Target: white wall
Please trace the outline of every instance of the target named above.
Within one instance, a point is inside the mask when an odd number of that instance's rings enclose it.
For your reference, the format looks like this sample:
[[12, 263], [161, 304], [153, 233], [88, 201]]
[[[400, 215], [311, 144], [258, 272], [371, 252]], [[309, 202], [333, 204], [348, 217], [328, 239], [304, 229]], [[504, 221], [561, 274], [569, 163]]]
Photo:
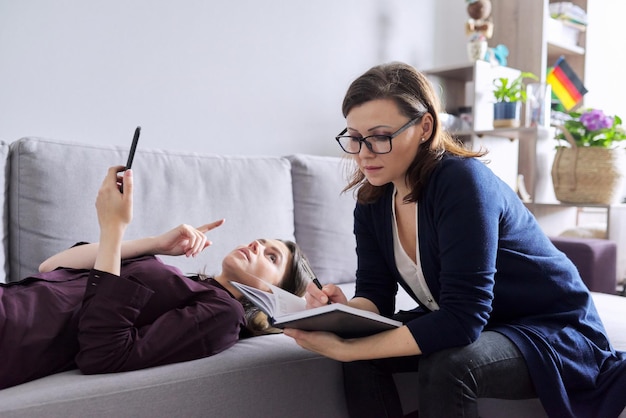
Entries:
[[[345, 124], [339, 107], [349, 82], [370, 67], [382, 61], [402, 60], [424, 69], [458, 62], [458, 49], [464, 61], [464, 37], [465, 3], [460, 0], [243, 0], [221, 1], [199, 0], [0, 0], [0, 140], [11, 142], [25, 136], [31, 136], [128, 146], [135, 126], [142, 125], [142, 146], [203, 152], [283, 155], [297, 152], [339, 156], [333, 137]], [[460, 22], [442, 27], [442, 9], [445, 5], [447, 14]], [[450, 26], [461, 38], [450, 39]], [[446, 34], [439, 40], [436, 32]]]
[[626, 2], [610, 0], [588, 0], [588, 8], [589, 26], [587, 32], [586, 58], [585, 65], [586, 69], [585, 86], [589, 91], [584, 98], [585, 106], [603, 109], [608, 114], [617, 114], [626, 122], [626, 81], [622, 63], [626, 47], [626, 41], [620, 29], [624, 26], [624, 16], [626, 16]]
[[[465, 48], [466, 2], [459, 0], [238, 0], [226, 1], [206, 0], [0, 0], [0, 140], [11, 142], [25, 135], [128, 146], [135, 125], [143, 125], [142, 146], [203, 152], [281, 155], [298, 152], [338, 156], [338, 150], [332, 138], [345, 124], [340, 113], [341, 100], [350, 81], [371, 66], [383, 61], [403, 60], [422, 69], [467, 63]], [[585, 99], [586, 103], [626, 117], [625, 84], [616, 60], [624, 48], [610, 32], [626, 13], [626, 3], [607, 0], [590, 0], [586, 85], [590, 90]]]

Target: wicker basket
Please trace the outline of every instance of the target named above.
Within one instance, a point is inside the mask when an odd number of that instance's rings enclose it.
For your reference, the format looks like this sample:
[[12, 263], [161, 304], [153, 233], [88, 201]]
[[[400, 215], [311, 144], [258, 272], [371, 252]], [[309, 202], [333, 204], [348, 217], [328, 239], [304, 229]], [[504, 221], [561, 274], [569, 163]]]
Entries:
[[610, 149], [595, 147], [577, 147], [573, 141], [569, 141], [571, 147], [558, 147], [551, 171], [555, 195], [560, 202], [567, 203], [608, 204], [619, 203], [623, 190], [626, 177], [626, 149]]

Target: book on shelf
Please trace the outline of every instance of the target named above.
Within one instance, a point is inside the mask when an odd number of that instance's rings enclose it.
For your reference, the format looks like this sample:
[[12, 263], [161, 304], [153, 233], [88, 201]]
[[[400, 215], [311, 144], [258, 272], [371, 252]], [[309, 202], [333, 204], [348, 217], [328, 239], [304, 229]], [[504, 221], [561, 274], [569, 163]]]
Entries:
[[338, 303], [334, 303], [313, 308], [307, 309], [305, 300], [276, 286], [266, 283], [272, 292], [262, 290], [236, 282], [230, 283], [267, 315], [271, 325], [277, 328], [294, 328], [309, 331], [325, 331], [334, 333], [344, 338], [354, 338], [366, 336], [400, 327], [402, 323], [375, 313]]

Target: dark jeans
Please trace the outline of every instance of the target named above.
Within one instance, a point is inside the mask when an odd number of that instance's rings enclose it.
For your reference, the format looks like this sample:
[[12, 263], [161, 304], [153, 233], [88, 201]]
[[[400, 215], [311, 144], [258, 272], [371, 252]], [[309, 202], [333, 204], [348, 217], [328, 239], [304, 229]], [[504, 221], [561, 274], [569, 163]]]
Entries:
[[418, 400], [419, 416], [429, 418], [478, 417], [477, 399], [481, 397], [505, 399], [524, 399], [537, 397], [524, 360], [516, 346], [505, 336], [496, 332], [485, 331], [474, 343], [467, 346], [449, 349], [423, 356], [415, 356], [343, 363], [344, 384], [349, 413], [353, 418], [397, 418], [403, 416], [402, 408], [393, 377], [393, 373], [416, 371], [415, 394]]

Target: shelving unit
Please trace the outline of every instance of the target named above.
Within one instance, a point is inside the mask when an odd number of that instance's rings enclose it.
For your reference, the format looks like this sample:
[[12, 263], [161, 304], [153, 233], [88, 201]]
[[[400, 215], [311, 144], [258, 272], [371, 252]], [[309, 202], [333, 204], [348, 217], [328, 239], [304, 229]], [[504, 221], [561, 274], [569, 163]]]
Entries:
[[[577, 75], [584, 81], [585, 76], [586, 40], [586, 30], [585, 26], [553, 19], [550, 15], [550, 4], [558, 2], [553, 0], [510, 0], [492, 3], [492, 17], [494, 25], [493, 36], [490, 41], [491, 45], [504, 44], [509, 48], [508, 65], [521, 70], [536, 73], [544, 83], [548, 68], [554, 64], [560, 56], [564, 57]], [[538, 219], [545, 210], [539, 207], [542, 204], [550, 206], [552, 211], [561, 208], [565, 211], [571, 209], [572, 205], [559, 205], [553, 193], [550, 171], [555, 152], [554, 141], [550, 140], [550, 145], [520, 143], [520, 166], [536, 170], [535, 184], [530, 186], [536, 191], [531, 208]], [[572, 3], [586, 11], [590, 0], [573, 0]]]
[[[551, 168], [555, 153], [555, 131], [551, 128], [540, 127], [509, 129], [493, 129], [492, 92], [495, 77], [515, 77], [521, 71], [529, 71], [539, 76], [544, 83], [548, 67], [553, 65], [563, 55], [572, 68], [583, 81], [585, 74], [585, 57], [586, 31], [579, 27], [571, 27], [550, 17], [549, 10], [550, 0], [507, 0], [492, 3], [492, 16], [495, 31], [489, 45], [505, 44], [509, 50], [508, 67], [494, 67], [489, 63], [482, 61], [456, 67], [437, 68], [425, 72], [436, 86], [440, 86], [441, 98], [447, 113], [456, 114], [460, 107], [472, 107], [473, 121], [467, 129], [453, 132], [474, 149], [482, 146], [488, 148], [491, 169], [517, 191], [517, 175], [523, 175], [525, 187], [532, 200], [525, 203], [548, 235], [558, 235], [567, 229], [580, 226], [584, 219], [599, 220], [606, 225], [605, 238], [615, 241], [618, 246], [618, 281], [623, 281], [626, 276], [626, 205], [585, 205], [563, 204], [557, 201], [554, 194], [551, 176]], [[587, 11], [587, 0], [573, 0], [574, 4]], [[559, 28], [567, 32], [566, 37], [558, 32]]]
[[517, 189], [518, 174], [523, 174], [526, 189], [531, 196], [541, 195], [542, 199], [555, 201], [551, 183], [545, 177], [545, 162], [540, 158], [536, 158], [537, 150], [550, 146], [552, 135], [549, 129], [541, 127], [525, 128], [493, 128], [493, 80], [499, 77], [515, 78], [521, 71], [509, 67], [495, 66], [484, 60], [455, 67], [444, 67], [425, 71], [425, 73], [439, 90], [447, 113], [456, 114], [461, 107], [472, 107], [472, 123], [465, 129], [453, 133], [474, 149], [485, 148], [489, 150], [488, 157], [491, 169], [513, 188]]
[[[559, 56], [563, 55], [574, 71], [584, 80], [585, 74], [585, 60], [586, 32], [584, 27], [555, 20], [550, 17], [549, 8], [550, 3], [557, 3], [550, 0], [509, 0], [505, 1], [492, 2], [492, 17], [494, 24], [493, 36], [490, 41], [490, 45], [505, 44], [509, 50], [508, 66], [535, 73], [544, 81], [548, 67], [554, 65]], [[571, 2], [587, 11], [588, 0], [575, 0]]]
[[[492, 3], [492, 17], [494, 24], [494, 31], [490, 45], [504, 44], [509, 48], [508, 65], [523, 71], [530, 71], [538, 75], [541, 81], [545, 81], [547, 69], [555, 63], [559, 57], [563, 56], [578, 76], [584, 81], [585, 77], [586, 45], [586, 27], [554, 20], [550, 17], [549, 6], [557, 1], [547, 0], [506, 0]], [[570, 227], [577, 227], [584, 223], [581, 218], [602, 219], [605, 226], [605, 237], [616, 242], [618, 246], [618, 281], [623, 281], [626, 277], [626, 204], [606, 205], [586, 205], [564, 204], [557, 201], [553, 192], [550, 170], [554, 156], [554, 142], [551, 138], [547, 143], [520, 140], [519, 161], [519, 172], [535, 170], [535, 177], [528, 177], [527, 181], [535, 181], [530, 187], [533, 191], [533, 202], [527, 205], [548, 235], [557, 235]], [[571, 2], [586, 11], [591, 0], [574, 0]]]
[[425, 72], [434, 84], [439, 87], [442, 101], [447, 112], [455, 115], [461, 107], [471, 107], [473, 119], [471, 126], [472, 131], [493, 129], [493, 79], [500, 77], [516, 78], [521, 70], [500, 66], [493, 66], [488, 62], [480, 60], [476, 62], [458, 66], [451, 66], [432, 69]]

